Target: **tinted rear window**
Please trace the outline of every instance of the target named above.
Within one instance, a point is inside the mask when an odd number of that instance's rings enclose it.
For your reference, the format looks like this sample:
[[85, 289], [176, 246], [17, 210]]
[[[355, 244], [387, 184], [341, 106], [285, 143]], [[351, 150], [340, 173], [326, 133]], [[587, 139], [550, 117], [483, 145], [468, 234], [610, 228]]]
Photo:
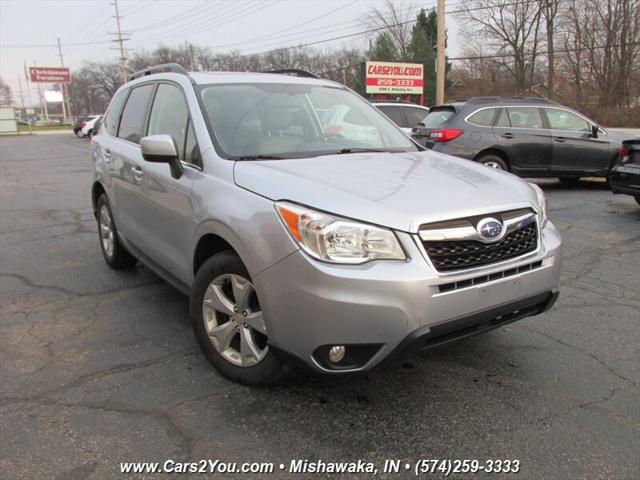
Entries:
[[427, 115], [422, 121], [425, 127], [429, 127], [432, 128], [444, 126], [455, 114], [455, 110], [448, 108], [442, 109], [434, 109], [430, 111]]
[[397, 125], [401, 127], [405, 127], [405, 123], [399, 106], [378, 106], [378, 109], [382, 111], [386, 115]]

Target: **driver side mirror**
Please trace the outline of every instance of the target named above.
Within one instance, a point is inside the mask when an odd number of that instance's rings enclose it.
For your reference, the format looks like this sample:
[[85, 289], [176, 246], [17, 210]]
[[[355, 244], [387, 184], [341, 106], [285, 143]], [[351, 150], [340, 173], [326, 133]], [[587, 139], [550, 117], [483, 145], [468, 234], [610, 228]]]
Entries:
[[158, 135], [152, 135], [142, 138], [140, 143], [142, 155], [145, 161], [156, 163], [165, 163], [169, 164], [172, 177], [177, 179], [181, 177], [184, 170], [179, 158], [178, 149], [174, 139], [169, 135], [163, 133]]
[[598, 138], [599, 126], [595, 125], [592, 125], [591, 130], [591, 136], [594, 138]]

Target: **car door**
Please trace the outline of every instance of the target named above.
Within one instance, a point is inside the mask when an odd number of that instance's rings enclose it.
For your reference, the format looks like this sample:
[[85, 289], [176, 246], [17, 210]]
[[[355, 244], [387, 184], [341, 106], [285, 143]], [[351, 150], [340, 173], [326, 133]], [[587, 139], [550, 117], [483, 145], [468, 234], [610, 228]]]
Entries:
[[547, 173], [551, 166], [553, 150], [551, 134], [545, 126], [540, 108], [532, 106], [508, 106], [502, 108], [493, 130], [499, 143], [508, 155], [513, 170], [518, 173]]
[[550, 107], [545, 107], [543, 110], [553, 138], [553, 155], [551, 171], [558, 174], [568, 173], [581, 174], [606, 170], [611, 160], [608, 151], [608, 139], [603, 135], [593, 137], [591, 122], [577, 114], [566, 109]]
[[109, 166], [110, 174], [112, 181], [113, 201], [112, 208], [115, 221], [119, 232], [130, 242], [137, 246], [141, 243], [140, 220], [142, 195], [141, 188], [143, 159], [140, 150], [139, 144], [145, 129], [148, 109], [155, 86], [152, 82], [131, 89], [121, 114], [117, 133], [103, 153], [106, 162]]
[[185, 168], [181, 178], [172, 177], [169, 166], [163, 163], [142, 162], [143, 174], [141, 184], [142, 201], [140, 211], [139, 228], [143, 235], [140, 246], [141, 250], [164, 269], [184, 282], [189, 282], [192, 262], [188, 255], [191, 238], [190, 226], [194, 217], [191, 200], [191, 190], [194, 179], [201, 175], [199, 151], [191, 123], [187, 102], [181, 87], [177, 84], [161, 82], [157, 88], [150, 111], [146, 135], [166, 134], [171, 136], [176, 143], [180, 160]]

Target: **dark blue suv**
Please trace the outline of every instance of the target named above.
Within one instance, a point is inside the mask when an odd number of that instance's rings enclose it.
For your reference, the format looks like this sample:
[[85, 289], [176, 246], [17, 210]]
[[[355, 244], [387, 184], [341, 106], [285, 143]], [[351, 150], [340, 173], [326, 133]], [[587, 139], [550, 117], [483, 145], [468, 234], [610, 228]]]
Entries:
[[510, 171], [520, 176], [557, 177], [563, 180], [576, 180], [583, 176], [606, 176], [623, 140], [614, 133], [608, 132], [592, 120], [569, 108], [543, 98], [504, 99], [499, 97], [476, 97], [466, 102], [454, 102], [433, 107], [421, 125], [412, 129], [412, 138], [420, 144], [430, 149], [467, 159], [477, 161], [491, 167]]

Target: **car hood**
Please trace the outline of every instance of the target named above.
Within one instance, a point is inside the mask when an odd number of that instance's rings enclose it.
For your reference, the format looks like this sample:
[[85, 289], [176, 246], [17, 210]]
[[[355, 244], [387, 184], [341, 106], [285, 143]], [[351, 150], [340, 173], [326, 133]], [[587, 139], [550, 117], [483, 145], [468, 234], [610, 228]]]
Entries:
[[517, 177], [470, 161], [435, 152], [416, 152], [412, 153], [373, 153], [333, 155], [302, 159], [247, 161], [237, 161], [234, 170], [235, 181], [238, 186], [273, 200], [286, 200], [338, 215], [408, 232], [416, 232], [421, 224], [440, 220], [491, 213], [536, 205], [536, 196], [531, 186]]

